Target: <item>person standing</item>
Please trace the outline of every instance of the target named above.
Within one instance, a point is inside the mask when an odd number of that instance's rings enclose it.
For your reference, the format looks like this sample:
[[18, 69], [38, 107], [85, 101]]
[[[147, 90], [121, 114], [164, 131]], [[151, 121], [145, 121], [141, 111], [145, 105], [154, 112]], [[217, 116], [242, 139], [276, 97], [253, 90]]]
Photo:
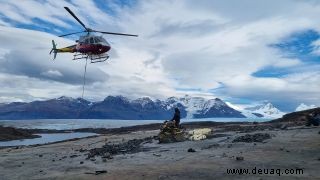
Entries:
[[176, 127], [179, 128], [180, 120], [180, 110], [177, 108], [175, 108], [175, 112], [173, 118], [172, 117], [171, 121], [174, 121]]

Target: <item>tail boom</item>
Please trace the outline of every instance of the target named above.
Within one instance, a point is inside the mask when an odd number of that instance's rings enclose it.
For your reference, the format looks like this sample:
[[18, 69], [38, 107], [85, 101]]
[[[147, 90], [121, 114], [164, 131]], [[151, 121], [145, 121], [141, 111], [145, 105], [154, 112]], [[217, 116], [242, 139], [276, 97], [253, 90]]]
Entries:
[[54, 55], [54, 58], [52, 59], [55, 59], [57, 55], [57, 53], [65, 53], [69, 52], [70, 53], [74, 53], [75, 51], [75, 49], [76, 45], [74, 45], [62, 48], [57, 49], [57, 45], [53, 39], [52, 42], [52, 48], [50, 52], [50, 55], [53, 51]]

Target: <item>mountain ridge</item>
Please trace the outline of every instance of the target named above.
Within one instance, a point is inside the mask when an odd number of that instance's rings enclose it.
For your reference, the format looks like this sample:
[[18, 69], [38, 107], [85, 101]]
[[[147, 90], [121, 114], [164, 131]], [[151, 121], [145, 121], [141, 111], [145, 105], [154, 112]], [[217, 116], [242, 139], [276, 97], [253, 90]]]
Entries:
[[228, 106], [225, 102], [218, 98], [206, 100], [205, 98], [186, 96], [181, 98], [171, 97], [164, 100], [153, 100], [148, 97], [144, 97], [132, 100], [129, 99], [123, 96], [107, 96], [103, 101], [92, 102], [85, 99], [62, 96], [61, 97], [42, 101], [22, 102], [14, 102], [1, 105], [0, 112], [0, 119], [134, 119], [138, 120], [151, 119], [157, 119], [166, 120], [172, 117], [175, 107], [179, 108], [181, 112], [181, 118], [208, 118], [221, 117], [244, 118], [246, 117], [240, 112]]

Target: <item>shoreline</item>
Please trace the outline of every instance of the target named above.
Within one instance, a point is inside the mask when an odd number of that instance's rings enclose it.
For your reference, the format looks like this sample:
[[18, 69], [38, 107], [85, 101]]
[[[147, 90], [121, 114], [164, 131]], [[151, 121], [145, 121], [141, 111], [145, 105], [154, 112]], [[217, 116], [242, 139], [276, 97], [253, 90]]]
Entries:
[[[38, 138], [42, 136], [36, 135], [37, 134], [41, 134], [64, 133], [95, 133], [99, 135], [106, 134], [121, 134], [139, 131], [158, 130], [161, 124], [162, 123], [150, 123], [152, 124], [147, 124], [128, 126], [116, 128], [89, 128], [69, 129], [65, 130], [47, 129], [26, 129], [22, 128], [6, 127], [0, 126], [1, 133], [0, 134], [0, 142], [3, 141], [19, 140], [28, 139]], [[236, 128], [240, 131], [244, 128], [239, 126], [250, 126], [255, 125], [252, 127], [257, 127], [259, 124], [259, 129], [272, 128], [277, 128], [281, 127], [283, 123], [286, 123], [286, 126], [302, 125], [301, 121], [292, 121], [295, 123], [291, 123], [285, 118], [281, 118], [277, 119], [263, 122], [252, 122], [244, 121], [226, 122], [204, 121], [197, 121], [185, 122], [181, 123], [181, 127], [184, 129], [200, 128], [213, 127], [224, 127], [229, 126], [228, 129], [234, 131]], [[249, 127], [246, 131], [252, 131]], [[38, 144], [36, 145], [43, 145], [48, 143]], [[15, 146], [8, 146], [11, 147], [17, 147]], [[63, 140], [64, 142], [69, 140]], [[6, 147], [0, 147], [1, 149]], [[60, 140], [56, 142], [61, 142]], [[10, 136], [7, 135], [10, 134]]]
[[[286, 179], [303, 178], [315, 179], [319, 178], [318, 169], [320, 165], [320, 142], [319, 127], [310, 127], [298, 126], [293, 123], [241, 123], [234, 124], [228, 123], [218, 124], [210, 122], [202, 124], [195, 123], [184, 125], [189, 130], [204, 127], [212, 129], [212, 134], [202, 141], [188, 141], [164, 144], [159, 144], [156, 137], [160, 130], [144, 130], [140, 131], [142, 127], [137, 128], [122, 128], [110, 131], [115, 133], [107, 134], [102, 134], [95, 137], [76, 139], [36, 146], [29, 146], [18, 148], [12, 148], [0, 149], [0, 170], [3, 174], [3, 179], [20, 179], [25, 176], [34, 179], [120, 179], [166, 179], [243, 179], [254, 178], [273, 179], [282, 178]], [[275, 175], [245, 175], [229, 174], [225, 171], [231, 168], [256, 168], [297, 169], [302, 169], [305, 174]], [[258, 139], [251, 139], [247, 140], [243, 138], [251, 135], [258, 136]], [[157, 125], [147, 125], [151, 129]], [[106, 151], [101, 155], [101, 147]], [[260, 137], [268, 137], [260, 141]], [[189, 152], [189, 148], [194, 150]], [[134, 129], [139, 131], [132, 131]]]
[[[66, 142], [70, 142], [79, 140], [84, 139], [88, 139], [93, 138], [104, 135], [119, 135], [132, 133], [142, 131], [152, 131], [159, 130], [161, 123], [154, 123], [148, 124], [131, 126], [116, 128], [84, 128], [69, 130], [64, 130], [42, 129], [24, 129], [18, 128], [17, 131], [24, 131], [32, 135], [33, 137], [24, 138], [18, 139], [13, 140], [19, 140], [37, 138], [42, 136], [34, 134], [70, 133], [96, 133], [96, 135], [84, 137], [68, 139], [64, 140], [46, 143], [40, 144], [25, 145], [9, 146], [1, 146], [0, 149], [14, 148], [16, 149], [28, 147], [35, 147]], [[185, 130], [189, 130], [199, 128], [213, 128], [218, 129], [214, 132], [219, 133], [223, 133], [229, 131], [244, 133], [254, 132], [259, 130], [262, 131], [266, 129], [268, 130], [272, 130], [276, 129], [280, 130], [284, 127], [289, 131], [288, 127], [298, 126], [296, 123], [291, 124], [287, 122], [278, 122], [274, 121], [263, 122], [259, 123], [253, 122], [218, 122], [210, 121], [192, 122], [182, 123], [181, 125]], [[309, 127], [304, 129], [310, 129]], [[12, 129], [12, 127], [9, 128]]]
[[[19, 140], [36, 138], [41, 137], [36, 134], [71, 133], [95, 133], [100, 135], [103, 134], [123, 134], [138, 131], [159, 130], [161, 123], [153, 123], [149, 124], [137, 125], [132, 126], [128, 126], [116, 128], [89, 128], [69, 129], [65, 130], [49, 129], [29, 129], [9, 127], [0, 126], [0, 130], [2, 130], [2, 133], [0, 133], [0, 142], [3, 141]], [[235, 125], [233, 126], [242, 125], [251, 125], [256, 123], [250, 122], [225, 122], [205, 121], [196, 121], [190, 122], [181, 123], [181, 127], [185, 129], [195, 128], [216, 127], [230, 125]], [[7, 137], [8, 132], [10, 135], [10, 137]], [[262, 122], [258, 124], [262, 124]]]

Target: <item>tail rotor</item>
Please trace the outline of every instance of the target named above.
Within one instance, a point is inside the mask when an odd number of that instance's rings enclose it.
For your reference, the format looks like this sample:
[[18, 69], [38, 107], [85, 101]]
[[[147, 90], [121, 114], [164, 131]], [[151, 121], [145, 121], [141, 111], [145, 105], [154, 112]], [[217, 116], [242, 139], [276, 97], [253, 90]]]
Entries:
[[50, 54], [53, 52], [54, 54], [54, 56], [53, 60], [56, 59], [57, 53], [57, 47], [56, 49], [57, 44], [55, 44], [54, 40], [52, 40], [52, 44], [53, 48], [51, 49]]

